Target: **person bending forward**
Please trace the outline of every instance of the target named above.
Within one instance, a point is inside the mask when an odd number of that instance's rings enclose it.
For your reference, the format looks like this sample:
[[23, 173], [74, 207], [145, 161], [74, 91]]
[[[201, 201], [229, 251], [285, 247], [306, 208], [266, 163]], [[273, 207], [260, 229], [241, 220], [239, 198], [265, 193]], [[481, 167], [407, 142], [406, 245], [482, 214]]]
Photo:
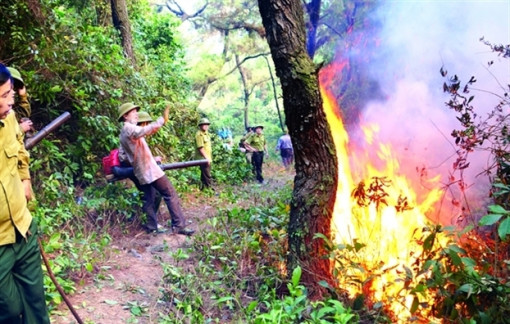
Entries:
[[131, 103], [125, 103], [119, 107], [119, 121], [124, 121], [120, 136], [120, 144], [130, 163], [133, 167], [134, 173], [140, 184], [144, 195], [144, 204], [143, 208], [148, 217], [146, 227], [147, 232], [162, 232], [162, 228], [158, 228], [157, 213], [154, 208], [154, 204], [156, 197], [156, 190], [160, 193], [168, 208], [171, 218], [172, 227], [177, 233], [185, 235], [192, 235], [194, 231], [185, 227], [185, 220], [177, 193], [172, 184], [164, 172], [158, 165], [152, 154], [150, 149], [147, 144], [144, 137], [152, 134], [158, 131], [168, 120], [169, 108], [165, 108], [164, 117], [160, 117], [155, 121], [146, 126], [138, 126], [138, 110], [141, 108]]

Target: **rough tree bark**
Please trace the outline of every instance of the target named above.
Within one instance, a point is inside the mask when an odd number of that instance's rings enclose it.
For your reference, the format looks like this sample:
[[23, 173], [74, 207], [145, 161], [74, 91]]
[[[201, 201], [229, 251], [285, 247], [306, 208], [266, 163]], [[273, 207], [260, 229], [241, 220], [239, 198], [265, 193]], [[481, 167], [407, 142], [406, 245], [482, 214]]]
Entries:
[[40, 1], [38, 0], [26, 0], [27, 5], [37, 22], [41, 25], [43, 25], [46, 19], [45, 15], [43, 12]]
[[312, 298], [320, 297], [324, 291], [317, 281], [325, 280], [332, 285], [332, 260], [323, 257], [327, 253], [323, 239], [314, 239], [315, 233], [321, 233], [330, 238], [332, 212], [335, 199], [338, 174], [336, 152], [331, 131], [326, 119], [319, 88], [318, 75], [318, 68], [309, 57], [306, 50], [306, 35], [301, 0], [258, 0], [261, 14], [277, 75], [281, 81], [286, 121], [294, 146], [296, 174], [288, 230], [289, 254], [287, 262], [289, 274], [298, 265], [303, 268], [302, 283], [306, 285]]
[[111, 0], [112, 18], [114, 27], [120, 32], [121, 37], [121, 41], [125, 56], [129, 59], [133, 65], [136, 63], [135, 58], [133, 50], [133, 45], [132, 36], [129, 18], [127, 10], [127, 5], [125, 0]]
[[240, 62], [239, 57], [236, 52], [235, 56], [236, 66], [237, 67], [240, 74], [243, 86], [243, 99], [244, 105], [243, 109], [244, 115], [244, 121], [245, 128], [246, 130], [249, 125], [249, 111], [248, 113], [249, 105], [249, 101], [250, 95], [249, 91], [247, 87], [247, 83], [245, 73], [243, 68]]

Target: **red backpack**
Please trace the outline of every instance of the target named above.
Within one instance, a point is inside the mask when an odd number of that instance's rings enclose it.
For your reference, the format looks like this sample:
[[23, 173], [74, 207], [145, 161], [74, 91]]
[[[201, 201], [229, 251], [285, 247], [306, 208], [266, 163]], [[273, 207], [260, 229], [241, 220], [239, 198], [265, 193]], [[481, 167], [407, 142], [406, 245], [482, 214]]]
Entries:
[[102, 163], [103, 171], [105, 175], [113, 175], [113, 172], [112, 167], [116, 166], [120, 166], [120, 161], [118, 156], [119, 154], [119, 149], [115, 149], [111, 151], [110, 150], [110, 154], [102, 159]]

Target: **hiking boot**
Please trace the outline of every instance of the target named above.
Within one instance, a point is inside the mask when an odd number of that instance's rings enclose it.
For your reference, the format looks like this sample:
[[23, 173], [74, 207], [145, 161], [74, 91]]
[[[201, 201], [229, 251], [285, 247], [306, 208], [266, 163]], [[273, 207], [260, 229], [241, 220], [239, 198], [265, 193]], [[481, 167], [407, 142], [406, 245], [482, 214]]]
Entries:
[[174, 228], [174, 233], [180, 234], [183, 235], [189, 236], [193, 235], [195, 231], [191, 229], [187, 228], [176, 228], [178, 227]]
[[156, 229], [145, 227], [146, 232], [150, 234], [156, 234], [165, 233], [169, 230], [168, 229], [160, 225], [157, 225], [157, 229]]

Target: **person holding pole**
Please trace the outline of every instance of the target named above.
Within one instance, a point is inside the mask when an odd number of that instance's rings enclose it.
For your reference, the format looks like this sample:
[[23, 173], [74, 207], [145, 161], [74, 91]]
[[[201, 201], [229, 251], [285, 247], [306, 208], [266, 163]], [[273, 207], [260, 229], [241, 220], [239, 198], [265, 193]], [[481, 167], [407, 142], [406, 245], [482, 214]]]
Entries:
[[140, 184], [144, 197], [143, 208], [148, 217], [146, 227], [147, 232], [154, 233], [159, 233], [167, 231], [162, 227], [158, 227], [157, 214], [154, 209], [154, 205], [156, 197], [155, 192], [159, 192], [166, 204], [172, 219], [172, 228], [176, 233], [189, 236], [193, 234], [193, 230], [186, 228], [186, 222], [177, 193], [172, 184], [164, 172], [157, 163], [151, 152], [144, 137], [155, 133], [168, 121], [169, 107], [167, 106], [164, 112], [164, 115], [146, 126], [138, 126], [138, 111], [140, 107], [132, 103], [124, 103], [118, 109], [118, 120], [124, 123], [120, 135], [120, 144], [128, 159], [133, 168], [134, 173]]
[[201, 118], [198, 124], [199, 129], [197, 132], [195, 137], [197, 153], [197, 157], [200, 159], [205, 159], [208, 161], [208, 165], [200, 165], [201, 175], [201, 184], [200, 189], [203, 190], [207, 188], [211, 188], [212, 180], [211, 174], [212, 152], [211, 138], [208, 130], [210, 123], [207, 118]]
[[32, 192], [29, 168], [29, 157], [23, 143], [23, 134], [12, 108], [14, 101], [14, 91], [10, 72], [4, 65], [0, 63], [0, 146], [4, 152], [0, 155], [0, 317], [0, 323], [46, 324], [50, 322], [46, 306], [41, 263], [41, 256], [37, 238], [38, 234], [36, 221], [32, 218], [26, 202], [32, 198]]

